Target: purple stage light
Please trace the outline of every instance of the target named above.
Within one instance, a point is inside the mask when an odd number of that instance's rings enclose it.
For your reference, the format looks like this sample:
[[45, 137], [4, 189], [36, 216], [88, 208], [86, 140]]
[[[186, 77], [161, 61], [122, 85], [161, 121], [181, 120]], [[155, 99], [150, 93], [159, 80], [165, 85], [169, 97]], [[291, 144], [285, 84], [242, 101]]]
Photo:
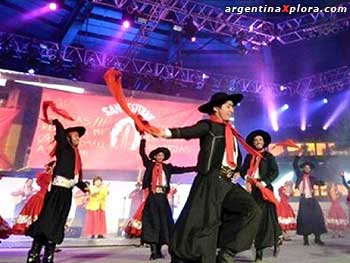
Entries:
[[300, 118], [301, 124], [301, 131], [305, 131], [306, 130], [307, 114], [307, 105], [308, 101], [305, 99], [303, 99], [301, 103], [301, 110], [300, 114], [301, 120]]
[[328, 103], [328, 99], [326, 98], [324, 98], [323, 101], [324, 104], [327, 104]]
[[32, 68], [31, 67], [28, 71], [29, 74], [35, 74], [35, 70]]
[[52, 12], [53, 11], [57, 10], [58, 6], [56, 2], [50, 2], [49, 4], [49, 8]]
[[191, 42], [195, 42], [196, 41], [196, 37], [191, 37]]
[[128, 29], [130, 26], [130, 22], [128, 20], [124, 20], [122, 24], [125, 29]]

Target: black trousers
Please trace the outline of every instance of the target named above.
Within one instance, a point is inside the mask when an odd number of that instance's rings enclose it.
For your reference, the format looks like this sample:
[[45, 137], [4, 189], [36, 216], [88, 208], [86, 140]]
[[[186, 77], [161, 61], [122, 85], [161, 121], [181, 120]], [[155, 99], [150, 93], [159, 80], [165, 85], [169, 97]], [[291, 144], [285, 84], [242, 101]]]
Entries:
[[249, 193], [238, 185], [235, 185], [228, 193], [225, 197], [222, 204], [222, 223], [219, 232], [219, 247], [230, 250], [231, 252], [236, 253], [246, 250], [250, 248], [257, 233], [261, 218], [262, 211]]

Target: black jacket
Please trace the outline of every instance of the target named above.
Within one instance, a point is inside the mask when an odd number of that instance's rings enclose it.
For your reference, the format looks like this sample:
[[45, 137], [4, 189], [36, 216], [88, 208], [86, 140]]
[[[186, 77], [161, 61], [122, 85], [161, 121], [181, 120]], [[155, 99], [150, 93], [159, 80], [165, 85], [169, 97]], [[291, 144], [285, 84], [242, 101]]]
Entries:
[[[53, 120], [53, 124], [56, 128], [56, 132], [55, 139], [57, 144], [55, 153], [56, 159], [56, 163], [53, 174], [65, 177], [68, 179], [74, 179], [75, 157], [75, 152], [73, 147], [68, 140], [67, 135], [63, 126], [57, 119]], [[82, 182], [82, 172], [80, 169], [79, 174], [79, 182], [75, 185], [85, 192], [84, 188], [87, 186]]]
[[[299, 188], [299, 186], [303, 179], [303, 171], [300, 169], [299, 164], [300, 157], [296, 155], [293, 161], [293, 167], [296, 177], [296, 188]], [[311, 173], [310, 176], [310, 181], [313, 189], [314, 184], [315, 185], [324, 185], [324, 182], [318, 179]]]
[[[197, 164], [197, 169], [199, 173], [203, 174], [207, 174], [212, 170], [221, 168], [225, 150], [225, 124], [221, 124], [213, 122], [209, 120], [201, 120], [192, 126], [180, 128], [176, 128], [170, 129], [172, 136], [171, 138], [180, 138], [187, 139], [200, 138], [200, 150], [198, 155]], [[242, 158], [239, 148], [238, 149], [237, 167], [235, 172], [238, 172], [241, 166]]]
[[[142, 139], [140, 143], [140, 145], [139, 152], [142, 159], [143, 164], [146, 169], [143, 179], [142, 188], [147, 189], [145, 188], [151, 189], [152, 175], [153, 168], [155, 164], [155, 162], [148, 158], [148, 157], [145, 151], [146, 144], [146, 140]], [[170, 189], [170, 185], [171, 175], [173, 174], [177, 174], [191, 172], [197, 171], [195, 166], [191, 167], [182, 167], [174, 166], [170, 163], [163, 163], [163, 169], [165, 174], [166, 180], [166, 193], [168, 193]]]
[[[259, 171], [260, 181], [261, 181], [267, 184], [265, 185], [269, 185], [278, 177], [279, 171], [278, 166], [275, 158], [272, 154], [266, 151], [262, 153], [263, 157], [259, 165]], [[244, 180], [244, 176], [246, 175], [249, 168], [251, 159], [252, 159], [252, 155], [248, 154], [245, 158], [245, 159], [240, 173]]]

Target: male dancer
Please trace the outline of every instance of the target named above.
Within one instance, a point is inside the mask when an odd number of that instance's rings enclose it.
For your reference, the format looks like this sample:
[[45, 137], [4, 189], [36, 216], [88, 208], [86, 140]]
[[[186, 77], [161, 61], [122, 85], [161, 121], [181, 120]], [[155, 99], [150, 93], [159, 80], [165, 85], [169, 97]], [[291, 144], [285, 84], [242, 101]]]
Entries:
[[142, 221], [142, 225], [141, 242], [144, 243], [150, 244], [151, 252], [150, 260], [154, 260], [163, 257], [161, 250], [162, 245], [167, 244], [168, 246], [170, 239], [170, 235], [173, 230], [174, 221], [173, 221], [171, 209], [167, 198], [170, 188], [171, 175], [181, 173], [194, 172], [197, 167], [180, 167], [174, 166], [170, 163], [163, 163], [170, 158], [171, 154], [170, 149], [163, 147], [159, 147], [150, 152], [149, 157], [145, 153], [146, 140], [142, 138], [140, 145], [140, 154], [143, 164], [146, 169], [143, 179], [142, 188], [148, 190], [148, 195], [143, 212]]
[[200, 149], [197, 166], [198, 174], [194, 181], [187, 201], [176, 223], [170, 246], [172, 257], [172, 262], [179, 262], [194, 261], [204, 263], [212, 263], [216, 261], [216, 251], [217, 247], [221, 248], [217, 259], [219, 263], [229, 263], [234, 262], [234, 257], [236, 253], [250, 248], [256, 235], [261, 213], [260, 209], [249, 193], [239, 186], [232, 183], [231, 180], [234, 174], [239, 172], [241, 161], [241, 156], [238, 146], [238, 140], [244, 145], [247, 151], [253, 154], [257, 154], [244, 140], [230, 122], [230, 118], [234, 111], [234, 107], [244, 98], [241, 94], [228, 94], [219, 92], [213, 95], [209, 101], [198, 108], [200, 112], [210, 114], [210, 119], [202, 120], [190, 127], [166, 129], [153, 136], [168, 138], [200, 139]]
[[253, 157], [252, 155], [248, 154], [245, 159], [241, 171], [242, 177], [249, 182], [248, 177], [252, 177], [258, 180], [256, 184], [252, 186], [252, 196], [262, 210], [263, 215], [260, 223], [258, 232], [255, 238], [256, 256], [255, 261], [261, 261], [263, 257], [263, 249], [265, 248], [274, 246], [274, 256], [277, 256], [281, 244], [282, 232], [279, 224], [275, 205], [274, 204], [263, 199], [260, 189], [266, 187], [272, 191], [273, 191], [272, 183], [278, 176], [279, 170], [274, 156], [266, 150], [266, 149], [271, 142], [271, 138], [270, 134], [262, 130], [255, 130], [248, 135], [246, 139], [247, 143], [262, 154], [263, 158], [258, 157]]
[[27, 234], [33, 238], [32, 246], [28, 253], [27, 263], [40, 263], [40, 253], [42, 246], [46, 246], [43, 259], [43, 263], [53, 263], [56, 244], [62, 243], [64, 236], [64, 229], [71, 205], [72, 197], [72, 189], [75, 185], [83, 191], [87, 191], [87, 186], [82, 181], [82, 166], [78, 148], [80, 139], [85, 133], [85, 128], [80, 126], [64, 129], [61, 123], [56, 119], [51, 122], [56, 128], [56, 136], [55, 134], [56, 146], [55, 152], [56, 160], [56, 165], [54, 169], [52, 186], [50, 191], [46, 194], [43, 207], [38, 219], [29, 228]]
[[304, 241], [304, 245], [307, 246], [309, 245], [309, 241], [308, 237], [311, 233], [315, 235], [315, 243], [319, 245], [324, 245], [324, 242], [320, 239], [321, 234], [327, 232], [324, 219], [323, 213], [321, 208], [317, 200], [313, 194], [313, 184], [321, 184], [322, 181], [316, 180], [315, 176], [312, 175], [312, 171], [315, 167], [313, 163], [306, 161], [301, 164], [300, 167], [302, 170], [299, 169], [299, 161], [305, 152], [303, 147], [295, 158], [293, 162], [293, 166], [295, 173], [297, 177], [296, 182], [296, 187], [298, 187], [301, 193], [297, 218], [297, 235], [303, 235]]

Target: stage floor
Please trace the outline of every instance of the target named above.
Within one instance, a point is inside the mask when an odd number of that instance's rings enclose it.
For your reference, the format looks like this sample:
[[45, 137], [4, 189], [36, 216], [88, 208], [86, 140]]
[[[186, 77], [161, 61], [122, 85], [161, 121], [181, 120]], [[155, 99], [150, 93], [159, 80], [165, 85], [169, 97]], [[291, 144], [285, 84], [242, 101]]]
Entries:
[[[302, 263], [346, 263], [350, 262], [350, 233], [348, 233], [344, 239], [333, 239], [330, 234], [324, 235], [324, 239], [326, 246], [322, 247], [314, 244], [312, 237], [310, 247], [303, 247], [301, 238], [294, 236], [292, 241], [284, 243], [278, 258], [272, 257], [272, 249], [266, 249], [264, 253], [265, 257], [263, 262]], [[69, 247], [68, 244], [73, 244], [73, 241], [65, 242], [66, 246], [62, 247], [62, 251], [56, 254], [56, 263], [79, 263], [84, 262], [101, 263], [138, 263], [149, 262], [149, 248], [135, 246], [127, 240], [124, 245], [115, 245], [111, 246], [99, 244], [101, 246], [79, 247]], [[0, 263], [24, 263], [28, 249], [19, 247], [13, 248], [4, 247], [3, 244], [0, 244]], [[237, 254], [235, 262], [252, 262], [253, 258], [253, 250]], [[155, 261], [155, 263], [161, 263], [170, 262], [169, 257], [164, 246], [163, 251], [167, 258]], [[133, 243], [138, 244], [137, 240], [132, 240]], [[108, 243], [108, 239], [100, 242]]]

